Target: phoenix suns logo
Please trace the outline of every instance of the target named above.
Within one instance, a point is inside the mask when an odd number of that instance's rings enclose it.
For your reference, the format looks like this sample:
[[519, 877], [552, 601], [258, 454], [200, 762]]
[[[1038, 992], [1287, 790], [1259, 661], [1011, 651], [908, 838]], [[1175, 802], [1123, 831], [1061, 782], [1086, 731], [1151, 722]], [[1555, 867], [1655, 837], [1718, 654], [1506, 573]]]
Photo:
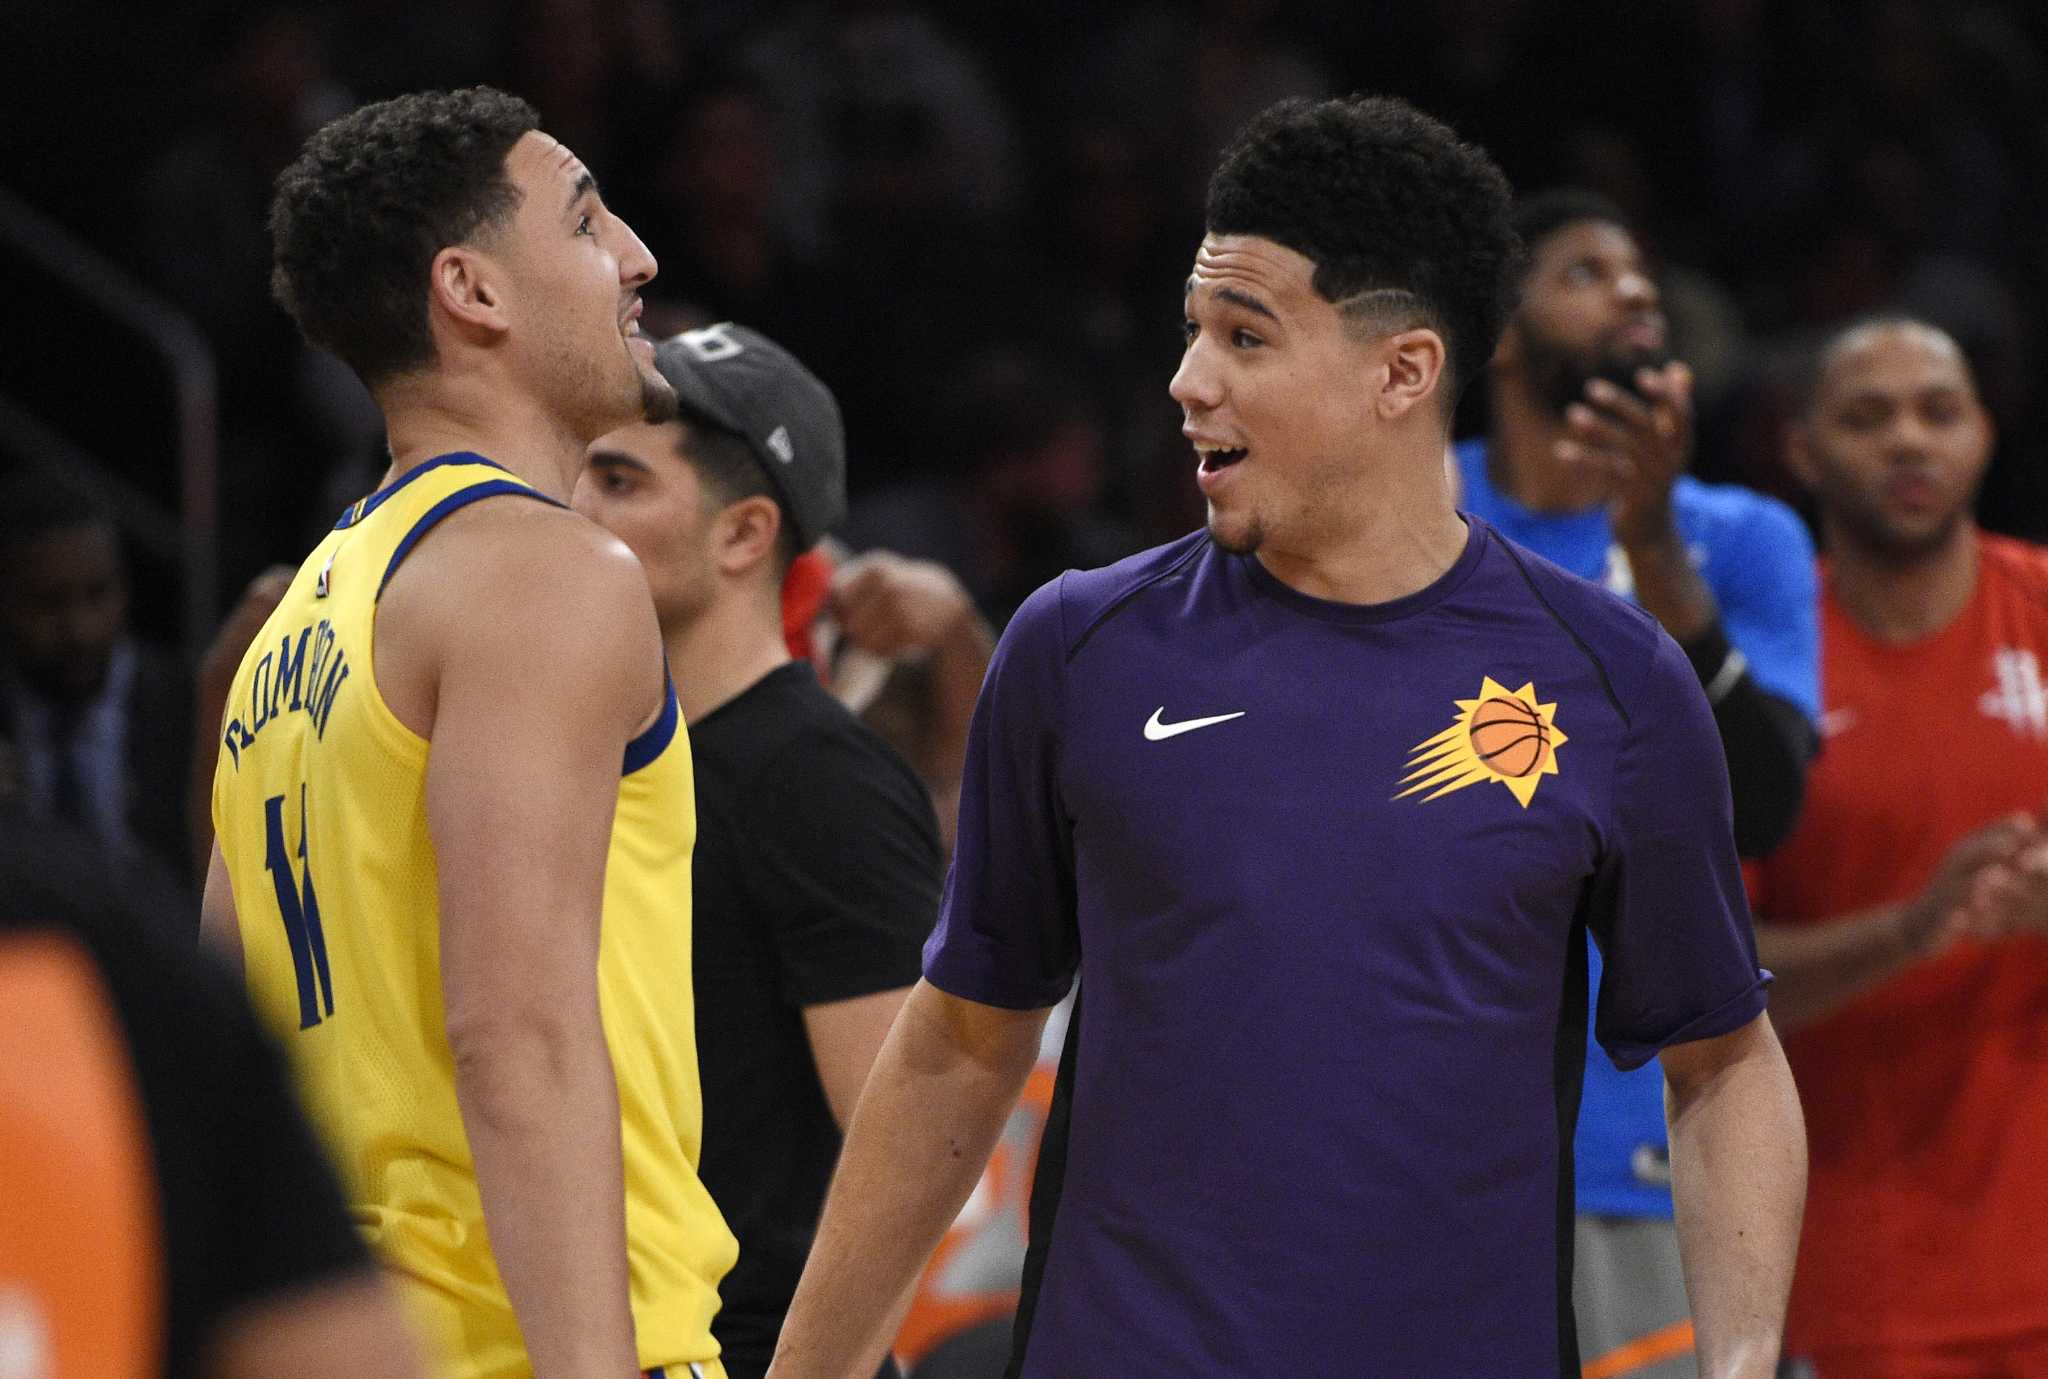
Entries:
[[1491, 781], [1502, 783], [1526, 809], [1543, 777], [1558, 774], [1556, 749], [1569, 739], [1554, 725], [1556, 703], [1539, 703], [1531, 682], [1511, 692], [1488, 675], [1475, 698], [1454, 700], [1458, 713], [1451, 726], [1413, 747], [1396, 800], [1425, 791], [1423, 803], [1475, 784]]

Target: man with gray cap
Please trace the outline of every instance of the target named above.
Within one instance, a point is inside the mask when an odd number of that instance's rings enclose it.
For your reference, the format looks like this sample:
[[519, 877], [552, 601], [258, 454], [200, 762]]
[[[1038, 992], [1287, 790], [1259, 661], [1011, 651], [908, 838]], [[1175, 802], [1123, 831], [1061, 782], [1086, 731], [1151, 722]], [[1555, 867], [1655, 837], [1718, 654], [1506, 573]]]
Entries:
[[729, 322], [683, 333], [659, 345], [655, 363], [680, 398], [677, 421], [628, 426], [595, 442], [573, 505], [626, 541], [646, 569], [695, 763], [698, 827], [694, 867], [694, 974], [705, 1127], [701, 1175], [741, 1243], [739, 1263], [723, 1282], [715, 1330], [730, 1379], [763, 1374], [809, 1248], [846, 1122], [895, 1013], [920, 971], [920, 948], [935, 919], [942, 864], [937, 826], [926, 790], [909, 766], [822, 687], [809, 664], [791, 659], [783, 637], [779, 594], [789, 564], [845, 515], [843, 423], [830, 391], [785, 350], [757, 332]]

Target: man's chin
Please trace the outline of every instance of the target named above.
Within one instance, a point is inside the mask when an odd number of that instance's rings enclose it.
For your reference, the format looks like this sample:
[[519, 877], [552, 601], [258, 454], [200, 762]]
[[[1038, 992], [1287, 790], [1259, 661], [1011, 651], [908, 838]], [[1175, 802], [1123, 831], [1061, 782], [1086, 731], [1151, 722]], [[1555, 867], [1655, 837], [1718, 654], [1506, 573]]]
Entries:
[[1241, 515], [1220, 514], [1212, 505], [1207, 513], [1207, 529], [1213, 543], [1227, 552], [1237, 555], [1252, 555], [1263, 543], [1263, 530], [1257, 521]]
[[651, 425], [659, 425], [673, 420], [678, 416], [679, 402], [675, 389], [657, 372], [644, 369], [638, 371], [640, 387], [640, 419]]

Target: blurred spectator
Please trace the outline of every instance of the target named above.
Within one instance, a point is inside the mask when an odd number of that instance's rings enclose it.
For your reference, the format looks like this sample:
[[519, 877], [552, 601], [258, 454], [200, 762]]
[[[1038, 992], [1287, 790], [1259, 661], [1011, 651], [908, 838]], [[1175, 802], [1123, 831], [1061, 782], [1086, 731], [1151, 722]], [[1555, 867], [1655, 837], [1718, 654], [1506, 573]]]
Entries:
[[1285, 97], [1319, 98], [1335, 93], [1337, 83], [1319, 58], [1294, 40], [1279, 22], [1282, 5], [1276, 0], [1198, 0], [1193, 4], [1149, 5], [1119, 20], [1089, 51], [1083, 102], [1143, 132], [1150, 144], [1165, 151], [1165, 168], [1177, 207], [1198, 211], [1217, 153], [1253, 115]]
[[[659, 127], [654, 118], [686, 81], [692, 56], [678, 7], [655, 0], [525, 0], [507, 9], [505, 66], [510, 87], [539, 108], [550, 131], [594, 168], [645, 167], [651, 153], [650, 132]], [[626, 201], [621, 210], [636, 210]]]
[[1068, 568], [1095, 568], [1127, 555], [1136, 544], [1128, 531], [1102, 514], [1103, 444], [1101, 421], [1085, 387], [1028, 350], [995, 345], [964, 365], [937, 405], [941, 433], [952, 439], [952, 476], [897, 485], [856, 504], [846, 528], [847, 543], [857, 549], [875, 547], [941, 563], [959, 575], [985, 615], [999, 627], [1031, 591]]
[[[683, 403], [681, 420], [619, 429], [593, 443], [574, 505], [626, 541], [647, 571], [694, 763], [698, 826], [692, 863], [696, 1041], [705, 1111], [700, 1175], [740, 1243], [739, 1262], [722, 1282], [714, 1332], [730, 1379], [759, 1379], [767, 1365], [808, 1251], [842, 1138], [879, 1047], [919, 970], [922, 945], [935, 919], [943, 863], [929, 797], [906, 764], [821, 687], [811, 665], [792, 659], [784, 637], [780, 593], [791, 561], [845, 514], [844, 437], [832, 394], [775, 342], [729, 321], [663, 342], [655, 360]], [[875, 599], [852, 603], [849, 622], [880, 647], [907, 633]]]
[[421, 1373], [394, 1298], [345, 1215], [338, 1186], [289, 1090], [282, 1062], [228, 978], [167, 932], [183, 922], [155, 912], [161, 900], [109, 876], [103, 854], [58, 831], [12, 827], [0, 832], [0, 1177], [8, 1195], [0, 1237], [0, 1370], [12, 1379], [91, 1375], [98, 1379], [263, 1379], [282, 1374], [321, 1379], [404, 1379]]
[[215, 353], [221, 405], [219, 571], [236, 588], [266, 563], [301, 551], [318, 478], [330, 465], [371, 446], [381, 424], [366, 391], [332, 355], [306, 347], [269, 294], [270, 245], [264, 219], [272, 181], [311, 131], [354, 103], [331, 71], [325, 26], [312, 6], [271, 4], [251, 10], [229, 8], [210, 28], [212, 119], [189, 131], [150, 165], [141, 178], [138, 237], [155, 284], [196, 321]]
[[975, 55], [951, 37], [921, 6], [899, 0], [804, 0], [762, 26], [744, 46], [739, 61], [760, 78], [780, 119], [791, 221], [800, 247], [816, 253], [835, 233], [876, 240], [901, 231], [906, 221], [987, 222], [1015, 208], [1019, 182], [1019, 139], [1010, 116]]
[[1772, 1005], [1804, 1103], [1811, 1146], [1810, 1190], [1787, 1331], [1788, 1345], [1814, 1358], [1820, 1379], [2048, 1374], [2048, 1259], [2039, 1246], [2048, 1212], [2048, 837], [2041, 816], [2048, 799], [2048, 551], [1978, 531], [1968, 509], [1989, 458], [1993, 433], [1958, 345], [1928, 324], [1892, 317], [1850, 327], [1827, 344], [1792, 440], [1792, 463], [1816, 493], [1826, 545], [1822, 606], [1826, 749], [1814, 769], [1801, 826], [1757, 876], [1760, 952], [1778, 978]]
[[1052, 210], [1051, 232], [1035, 240], [1047, 280], [1058, 287], [1038, 304], [1033, 336], [1085, 385], [1101, 418], [1106, 459], [1104, 497], [1109, 509], [1155, 541], [1177, 538], [1202, 521], [1200, 494], [1189, 478], [1177, 409], [1159, 380], [1173, 373], [1182, 341], [1176, 325], [1186, 265], [1180, 262], [1181, 246], [1200, 235], [1199, 223], [1182, 223], [1162, 149], [1133, 122], [1083, 116], [1068, 123], [1045, 169], [1037, 203]]
[[957, 577], [938, 562], [909, 559], [888, 551], [872, 550], [843, 562], [832, 574], [817, 629], [833, 642], [824, 653], [827, 664], [848, 666], [863, 661], [882, 668], [871, 692], [855, 703], [852, 676], [834, 676], [832, 688], [909, 761], [931, 793], [946, 856], [952, 851], [969, 725], [994, 644], [994, 633]]
[[137, 639], [128, 628], [129, 578], [115, 522], [89, 496], [62, 481], [24, 475], [7, 480], [0, 494], [0, 804], [11, 795], [26, 817], [63, 827], [97, 844], [120, 869], [152, 873], [196, 895], [196, 879], [189, 869], [185, 808], [192, 693], [187, 675], [172, 655]]
[[[1811, 544], [1797, 517], [1780, 503], [1743, 489], [1702, 485], [1685, 473], [1692, 452], [1691, 373], [1670, 359], [1658, 285], [1619, 210], [1589, 192], [1551, 191], [1524, 200], [1518, 216], [1530, 257], [1520, 306], [1506, 329], [1491, 372], [1492, 434], [1457, 447], [1464, 506], [1528, 548], [1641, 604], [1683, 648], [1712, 703], [1728, 764], [1737, 847], [1753, 856], [1783, 840], [1797, 814], [1819, 697]], [[1575, 1158], [1578, 1210], [1576, 1300], [1585, 1355], [1594, 1360], [1684, 1323], [1688, 1314], [1672, 1208], [1662, 1073], [1652, 1066], [1623, 1073], [1594, 1048], [1591, 1021]], [[1675, 1377], [1698, 1372], [1687, 1352], [1643, 1374]], [[1589, 946], [1589, 969], [1596, 1006], [1602, 962], [1597, 946]]]

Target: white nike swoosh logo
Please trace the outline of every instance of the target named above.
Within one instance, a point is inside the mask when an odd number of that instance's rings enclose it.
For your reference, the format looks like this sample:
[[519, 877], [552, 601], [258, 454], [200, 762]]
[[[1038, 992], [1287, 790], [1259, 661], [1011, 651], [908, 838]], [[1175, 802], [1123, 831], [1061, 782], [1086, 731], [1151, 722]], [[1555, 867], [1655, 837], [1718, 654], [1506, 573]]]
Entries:
[[1188, 720], [1170, 724], [1162, 722], [1163, 705], [1149, 719], [1143, 729], [1145, 738], [1150, 741], [1160, 741], [1191, 731], [1245, 716], [1246, 711], [1242, 711]]

